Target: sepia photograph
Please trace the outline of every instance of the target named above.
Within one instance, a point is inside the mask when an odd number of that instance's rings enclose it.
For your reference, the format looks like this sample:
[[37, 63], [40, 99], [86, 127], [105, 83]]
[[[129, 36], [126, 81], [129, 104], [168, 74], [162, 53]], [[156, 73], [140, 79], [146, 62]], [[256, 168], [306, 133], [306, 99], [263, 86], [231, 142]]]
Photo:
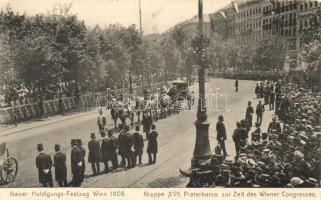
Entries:
[[[157, 199], [183, 197], [187, 199], [197, 197], [218, 198], [216, 190], [208, 190], [208, 194], [190, 188], [246, 188], [284, 189], [283, 193], [262, 193], [263, 197], [280, 199], [284, 197], [317, 199], [316, 193], [287, 193], [287, 188], [320, 188], [321, 182], [321, 0], [311, 0], [0, 0], [0, 191], [11, 191], [10, 196], [42, 198], [79, 197], [129, 197], [125, 190], [111, 190], [108, 194], [98, 189], [92, 193], [80, 193], [95, 188], [135, 188], [146, 189], [143, 194], [144, 198]], [[148, 188], [187, 188], [186, 192], [157, 193], [149, 192]], [[39, 191], [46, 188], [70, 188], [64, 193], [53, 194]], [[240, 193], [220, 197], [255, 197], [256, 193]], [[13, 188], [32, 188], [32, 193], [25, 193]]]

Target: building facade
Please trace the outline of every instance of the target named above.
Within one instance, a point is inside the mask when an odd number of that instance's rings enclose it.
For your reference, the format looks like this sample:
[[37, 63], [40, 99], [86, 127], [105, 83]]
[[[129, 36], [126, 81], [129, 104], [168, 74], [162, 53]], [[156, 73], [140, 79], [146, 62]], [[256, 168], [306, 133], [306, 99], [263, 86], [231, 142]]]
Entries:
[[[210, 15], [211, 30], [220, 34], [226, 39], [233, 39], [240, 45], [245, 45], [254, 44], [266, 38], [274, 36], [281, 37], [287, 40], [288, 48], [299, 52], [302, 46], [303, 41], [301, 40], [302, 30], [309, 28], [312, 24], [311, 20], [316, 13], [321, 10], [321, 1], [309, 0], [236, 0], [239, 12], [236, 12], [232, 5], [229, 5]], [[301, 63], [299, 60], [297, 63], [298, 67]]]

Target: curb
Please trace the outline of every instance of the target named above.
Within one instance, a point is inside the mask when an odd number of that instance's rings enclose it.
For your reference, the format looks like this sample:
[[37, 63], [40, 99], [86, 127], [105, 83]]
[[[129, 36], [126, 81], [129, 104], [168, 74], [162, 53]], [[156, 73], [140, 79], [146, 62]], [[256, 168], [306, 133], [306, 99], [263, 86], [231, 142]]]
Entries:
[[[60, 119], [56, 121], [45, 123], [44, 124], [32, 127], [19, 130], [11, 132], [1, 135], [0, 136], [0, 137], [16, 134], [21, 132], [30, 130], [42, 127], [53, 124], [58, 123], [62, 121], [65, 121], [81, 117], [86, 116], [91, 114], [95, 114], [94, 113], [93, 111], [88, 112], [90, 113], [86, 113], [75, 116], [68, 118], [64, 119]], [[8, 130], [12, 128], [17, 128], [15, 127], [9, 127], [11, 128], [7, 128], [4, 130]]]

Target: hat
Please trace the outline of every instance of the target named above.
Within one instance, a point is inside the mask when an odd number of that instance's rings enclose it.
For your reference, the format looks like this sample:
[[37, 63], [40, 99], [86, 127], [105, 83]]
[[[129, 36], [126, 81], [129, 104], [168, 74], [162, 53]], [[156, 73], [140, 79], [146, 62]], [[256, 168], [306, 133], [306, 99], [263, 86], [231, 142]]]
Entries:
[[304, 182], [301, 178], [297, 177], [293, 177], [290, 181], [293, 186], [297, 186], [303, 184]]
[[95, 133], [91, 133], [90, 136], [90, 138], [95, 139], [96, 138]]
[[43, 151], [43, 144], [37, 144], [37, 150], [40, 151], [38, 152]]
[[59, 150], [61, 149], [59, 144], [55, 144], [54, 148], [56, 152], [57, 151], [61, 151]]
[[310, 178], [305, 181], [306, 182], [316, 186], [318, 185], [318, 180], [314, 178]]
[[249, 168], [255, 168], [256, 164], [256, 162], [252, 159], [246, 159], [246, 163]]
[[294, 153], [294, 155], [300, 158], [304, 158], [304, 154], [300, 151], [296, 150]]
[[156, 125], [154, 124], [152, 124], [151, 128], [154, 129], [156, 129]]
[[270, 149], [265, 149], [264, 148], [263, 153], [270, 153]]
[[71, 145], [74, 145], [72, 146], [77, 145], [77, 140], [75, 139], [71, 139]]

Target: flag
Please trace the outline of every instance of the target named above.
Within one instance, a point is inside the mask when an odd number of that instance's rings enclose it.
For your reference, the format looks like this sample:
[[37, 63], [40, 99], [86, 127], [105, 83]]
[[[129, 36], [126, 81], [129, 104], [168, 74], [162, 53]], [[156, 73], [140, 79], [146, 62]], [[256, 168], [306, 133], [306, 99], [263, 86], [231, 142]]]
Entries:
[[232, 3], [232, 4], [234, 8], [236, 13], [238, 14], [239, 12], [238, 5], [236, 1], [237, 0], [233, 0]]
[[223, 11], [219, 11], [219, 12], [223, 17], [223, 18], [227, 19], [227, 18], [224, 12]]

